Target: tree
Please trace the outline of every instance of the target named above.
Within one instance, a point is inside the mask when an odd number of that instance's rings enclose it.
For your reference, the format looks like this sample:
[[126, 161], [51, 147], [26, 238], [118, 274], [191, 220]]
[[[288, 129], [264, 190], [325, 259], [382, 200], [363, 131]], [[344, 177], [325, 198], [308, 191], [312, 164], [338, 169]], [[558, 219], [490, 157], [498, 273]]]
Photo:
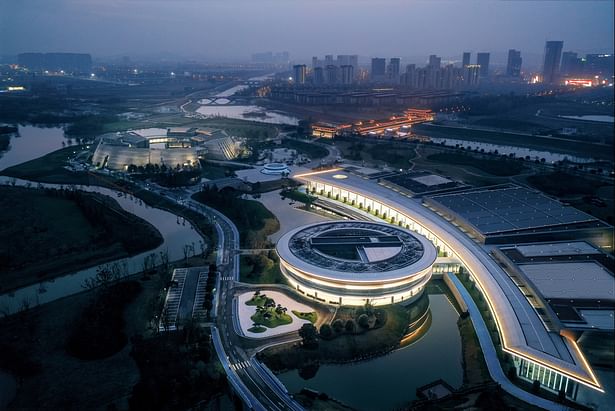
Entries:
[[364, 329], [368, 329], [369, 327], [369, 316], [368, 318], [367, 314], [361, 314], [358, 318], [358, 323], [360, 327]]
[[318, 333], [316, 328], [312, 323], [303, 324], [299, 331], [299, 334], [302, 339], [302, 343], [305, 348], [312, 349], [316, 348], [318, 345]]
[[340, 333], [343, 331], [344, 327], [344, 322], [340, 319], [336, 319], [332, 324], [332, 328], [335, 333]]
[[356, 328], [356, 326], [355, 322], [351, 319], [347, 320], [344, 327], [346, 332], [349, 333], [354, 333]]
[[328, 324], [322, 324], [320, 328], [320, 336], [325, 339], [329, 339], [333, 336], [333, 332], [332, 327]]

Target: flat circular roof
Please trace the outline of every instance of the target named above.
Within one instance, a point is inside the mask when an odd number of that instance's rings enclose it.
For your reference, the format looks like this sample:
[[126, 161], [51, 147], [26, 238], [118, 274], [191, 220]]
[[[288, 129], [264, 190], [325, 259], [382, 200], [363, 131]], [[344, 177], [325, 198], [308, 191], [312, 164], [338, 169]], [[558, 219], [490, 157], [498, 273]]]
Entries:
[[434, 263], [437, 253], [435, 247], [423, 236], [390, 224], [364, 221], [334, 221], [308, 225], [291, 230], [280, 238], [277, 245], [277, 250], [282, 260], [300, 270], [315, 276], [330, 280], [356, 282], [392, 281], [409, 277], [429, 267]]

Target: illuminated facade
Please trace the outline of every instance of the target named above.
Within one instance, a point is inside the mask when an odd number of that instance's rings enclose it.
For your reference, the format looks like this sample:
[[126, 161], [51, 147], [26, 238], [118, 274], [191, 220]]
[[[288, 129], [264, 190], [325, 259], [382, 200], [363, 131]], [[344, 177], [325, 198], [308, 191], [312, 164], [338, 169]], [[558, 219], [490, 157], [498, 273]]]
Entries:
[[[516, 367], [518, 376], [529, 381], [538, 380], [543, 388], [556, 393], [562, 390], [569, 398], [575, 398], [580, 386], [605, 392], [574, 338], [564, 332], [560, 333], [545, 325], [521, 290], [480, 245], [436, 213], [419, 203], [369, 180], [347, 174], [340, 169], [296, 175], [295, 178], [305, 183], [309, 192], [334, 200], [349, 208], [353, 208], [394, 225], [415, 231], [430, 240], [437, 248], [457, 260], [470, 274], [469, 278], [485, 299], [491, 317], [495, 323], [503, 351], [510, 354]], [[335, 179], [334, 175], [346, 177]]]
[[286, 279], [297, 292], [326, 304], [359, 306], [368, 303], [375, 305], [383, 305], [412, 302], [419, 298], [432, 275], [432, 267], [437, 256], [436, 248], [424, 237], [400, 228], [381, 223], [358, 221], [336, 221], [309, 225], [292, 230], [279, 239], [277, 246], [281, 270]]

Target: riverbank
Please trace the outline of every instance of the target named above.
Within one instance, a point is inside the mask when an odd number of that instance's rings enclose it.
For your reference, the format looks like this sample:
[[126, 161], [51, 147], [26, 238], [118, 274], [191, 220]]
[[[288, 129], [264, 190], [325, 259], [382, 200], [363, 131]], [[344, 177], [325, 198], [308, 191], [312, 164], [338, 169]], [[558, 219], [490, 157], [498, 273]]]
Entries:
[[123, 210], [115, 200], [100, 194], [47, 189], [0, 186], [0, 268], [2, 284], [0, 291], [6, 292], [87, 268], [135, 255], [157, 247], [164, 242], [161, 234], [149, 223]]

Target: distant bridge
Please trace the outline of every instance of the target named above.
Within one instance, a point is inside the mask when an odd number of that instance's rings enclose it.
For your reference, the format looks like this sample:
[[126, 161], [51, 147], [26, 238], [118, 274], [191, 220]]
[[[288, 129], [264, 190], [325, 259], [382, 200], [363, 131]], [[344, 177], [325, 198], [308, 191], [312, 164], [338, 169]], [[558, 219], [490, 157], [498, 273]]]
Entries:
[[241, 105], [249, 103], [249, 99], [245, 97], [237, 96], [238, 97], [232, 96], [212, 96], [210, 97], [204, 97], [199, 100], [199, 104], [206, 106], [222, 106]]

